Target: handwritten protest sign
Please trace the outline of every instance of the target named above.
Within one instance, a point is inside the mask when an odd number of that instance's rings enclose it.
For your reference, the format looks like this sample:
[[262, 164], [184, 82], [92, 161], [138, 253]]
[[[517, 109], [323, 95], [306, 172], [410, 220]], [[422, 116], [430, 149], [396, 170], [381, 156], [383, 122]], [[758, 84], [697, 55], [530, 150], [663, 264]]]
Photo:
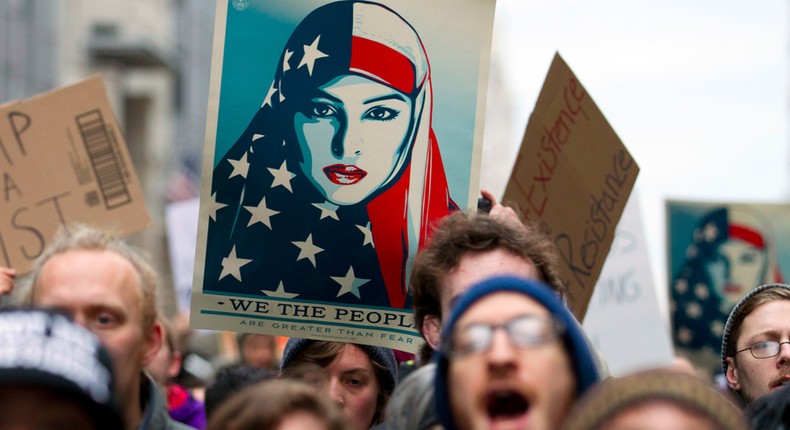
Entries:
[[526, 129], [522, 144], [503, 198], [503, 202], [516, 204], [528, 220], [541, 223], [550, 234], [559, 249], [561, 260], [561, 275], [569, 289], [568, 305], [579, 320], [583, 320], [590, 297], [614, 237], [616, 226], [639, 172], [638, 166], [587, 92], [561, 57], [556, 54]]
[[646, 244], [638, 196], [631, 195], [616, 229], [615, 237], [591, 298], [583, 324], [585, 331], [598, 351], [602, 354], [612, 375], [623, 376], [633, 372], [672, 364], [674, 355], [667, 318], [662, 318], [658, 303], [658, 294], [653, 281]]
[[426, 240], [432, 223], [450, 212], [475, 205], [495, 2], [474, 0], [340, 1], [313, 0], [307, 1], [252, 0], [246, 3], [220, 1], [217, 8], [212, 71], [191, 317], [193, 327], [381, 345], [407, 351], [417, 351], [421, 339], [414, 326], [408, 282], [413, 257]]
[[22, 273], [28, 271], [33, 261], [39, 256], [60, 227], [75, 222], [81, 222], [127, 234], [142, 230], [150, 224], [150, 219], [138, 181], [120, 129], [108, 102], [101, 77], [95, 76], [76, 84], [20, 101], [7, 102], [0, 107], [0, 202], [0, 265], [10, 266]]

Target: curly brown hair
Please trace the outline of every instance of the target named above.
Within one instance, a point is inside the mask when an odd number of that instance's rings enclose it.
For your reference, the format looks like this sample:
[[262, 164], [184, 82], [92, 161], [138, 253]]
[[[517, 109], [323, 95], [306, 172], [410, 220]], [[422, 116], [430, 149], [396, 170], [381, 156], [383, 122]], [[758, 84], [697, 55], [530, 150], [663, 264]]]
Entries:
[[413, 297], [413, 304], [416, 328], [422, 333], [424, 317], [431, 314], [442, 318], [440, 281], [446, 274], [458, 266], [462, 258], [468, 253], [486, 251], [502, 248], [511, 252], [534, 264], [542, 281], [547, 284], [564, 300], [566, 293], [566, 288], [560, 278], [558, 266], [559, 256], [556, 246], [551, 240], [537, 225], [522, 219], [520, 225], [501, 221], [484, 213], [467, 213], [460, 211], [444, 217], [436, 226], [429, 244], [417, 254], [410, 278], [410, 286]]

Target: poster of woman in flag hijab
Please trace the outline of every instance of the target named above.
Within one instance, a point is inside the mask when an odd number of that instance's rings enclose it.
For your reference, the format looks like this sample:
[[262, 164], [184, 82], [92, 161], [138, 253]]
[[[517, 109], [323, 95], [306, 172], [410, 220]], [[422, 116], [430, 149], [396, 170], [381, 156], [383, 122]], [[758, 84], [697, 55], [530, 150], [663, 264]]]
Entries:
[[220, 1], [217, 12], [200, 215], [192, 312], [193, 326], [375, 344], [406, 350], [416, 350], [408, 280], [412, 258], [430, 235], [431, 225], [446, 214], [475, 205], [494, 5], [494, 1], [304, 1]]
[[737, 302], [750, 290], [765, 283], [784, 282], [783, 272], [790, 266], [790, 250], [786, 245], [790, 239], [790, 225], [787, 221], [790, 205], [774, 204], [721, 203], [670, 201], [667, 205], [671, 276], [670, 296], [674, 342], [677, 349], [692, 358], [699, 367], [714, 372], [720, 371], [720, 356], [722, 336], [728, 315]]

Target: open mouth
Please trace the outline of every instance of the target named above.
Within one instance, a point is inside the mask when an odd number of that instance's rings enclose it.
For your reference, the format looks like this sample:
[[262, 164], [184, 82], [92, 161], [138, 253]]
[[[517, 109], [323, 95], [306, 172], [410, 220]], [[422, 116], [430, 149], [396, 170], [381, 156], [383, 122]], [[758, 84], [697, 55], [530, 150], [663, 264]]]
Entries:
[[323, 172], [332, 183], [339, 185], [352, 185], [357, 183], [363, 179], [367, 175], [366, 171], [352, 165], [335, 164], [323, 168]]
[[486, 410], [489, 422], [492, 423], [492, 428], [497, 426], [501, 427], [506, 425], [506, 428], [510, 428], [511, 423], [515, 429], [523, 426], [527, 418], [527, 414], [530, 408], [529, 400], [520, 393], [513, 390], [501, 390], [488, 393], [486, 400]]

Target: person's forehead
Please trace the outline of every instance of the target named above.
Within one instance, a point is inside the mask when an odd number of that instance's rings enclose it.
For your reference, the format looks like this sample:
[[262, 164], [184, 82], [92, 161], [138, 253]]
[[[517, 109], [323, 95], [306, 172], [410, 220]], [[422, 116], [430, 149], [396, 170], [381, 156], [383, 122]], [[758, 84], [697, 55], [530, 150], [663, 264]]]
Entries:
[[668, 428], [679, 429], [715, 429], [716, 423], [713, 419], [695, 411], [694, 409], [684, 408], [673, 402], [660, 399], [649, 399], [625, 408], [615, 414], [604, 422], [601, 427], [615, 429], [628, 429], [635, 428], [652, 430]]
[[483, 251], [471, 251], [464, 254], [456, 267], [451, 270], [443, 277], [440, 292], [445, 301], [449, 301], [460, 295], [478, 282], [493, 276], [506, 275], [511, 275], [534, 279], [539, 279], [539, 272], [532, 261], [505, 248], [500, 247]]
[[772, 331], [790, 331], [790, 300], [772, 300], [756, 306], [749, 314], [744, 316], [739, 337], [741, 339], [761, 333]]
[[82, 287], [86, 290], [90, 287], [103, 286], [102, 291], [110, 295], [118, 294], [127, 298], [142, 298], [141, 280], [132, 263], [118, 253], [107, 250], [70, 250], [53, 256], [44, 264], [37, 282], [34, 299], [53, 290], [68, 287], [75, 293], [74, 287]]
[[364, 350], [357, 346], [352, 344], [347, 344], [338, 354], [335, 358], [326, 368], [327, 370], [332, 371], [345, 372], [353, 370], [366, 370], [373, 371], [373, 367], [372, 362], [369, 356]]
[[244, 342], [244, 346], [274, 346], [274, 339], [271, 335], [255, 334], [251, 334], [246, 336]]
[[129, 260], [115, 251], [109, 250], [75, 249], [58, 253], [49, 258], [44, 264], [42, 268], [42, 273], [56, 271], [75, 271], [76, 267], [81, 269], [87, 266], [92, 266], [96, 269], [101, 269], [109, 266], [112, 270], [120, 272], [127, 272], [130, 274], [136, 274], [134, 266]]

